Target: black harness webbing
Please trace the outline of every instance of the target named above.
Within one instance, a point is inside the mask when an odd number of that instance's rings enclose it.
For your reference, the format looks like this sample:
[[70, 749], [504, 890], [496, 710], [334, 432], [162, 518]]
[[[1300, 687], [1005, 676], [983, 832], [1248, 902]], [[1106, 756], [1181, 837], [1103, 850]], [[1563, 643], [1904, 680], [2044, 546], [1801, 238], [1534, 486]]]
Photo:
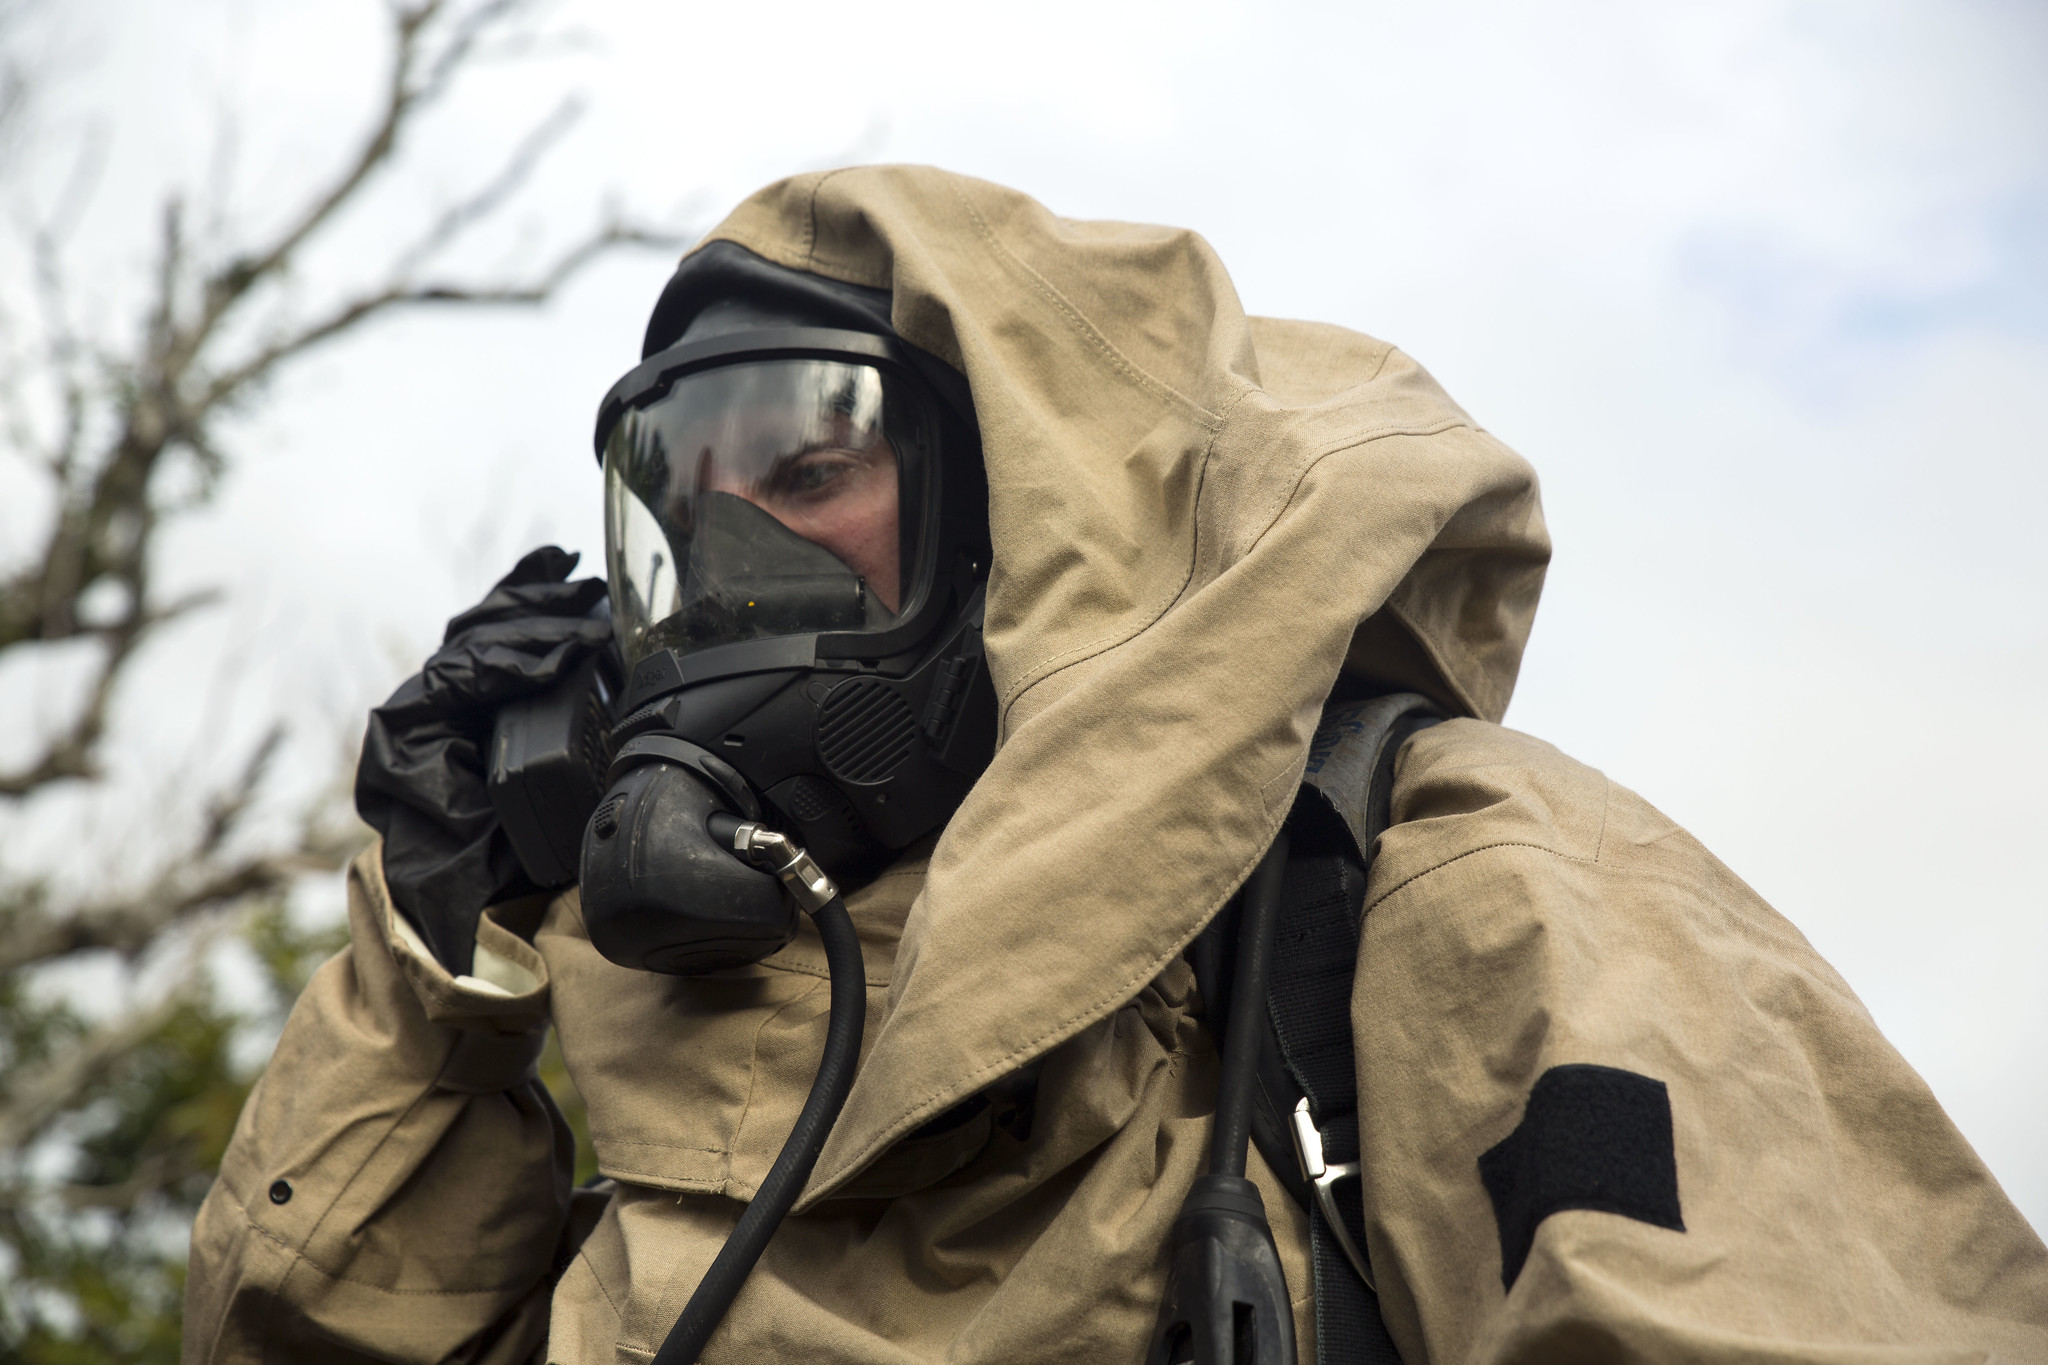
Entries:
[[[1352, 1019], [1352, 991], [1358, 960], [1366, 877], [1379, 835], [1389, 824], [1394, 759], [1409, 736], [1441, 719], [1427, 700], [1413, 693], [1327, 707], [1312, 744], [1304, 787], [1287, 822], [1292, 848], [1286, 869], [1267, 1005], [1270, 1034], [1263, 1041], [1251, 1131], [1263, 1157], [1309, 1214], [1318, 1362], [1322, 1365], [1402, 1365], [1370, 1284], [1359, 1181], [1359, 1113]], [[1199, 939], [1192, 955], [1212, 1024], [1227, 1017], [1229, 945], [1236, 940], [1234, 906]], [[1341, 1235], [1327, 1214], [1332, 1208], [1343, 1225]]]
[[[1360, 865], [1338, 854], [1292, 859], [1287, 870], [1268, 1006], [1286, 1065], [1305, 1096], [1327, 1169], [1359, 1162], [1358, 1102], [1351, 1032], [1351, 992], [1358, 949], [1357, 911], [1362, 902], [1363, 882]], [[1400, 1365], [1400, 1358], [1382, 1322], [1376, 1294], [1350, 1262], [1331, 1225], [1323, 1200], [1308, 1199], [1318, 1361], [1367, 1362], [1371, 1365]], [[1363, 1257], [1365, 1242], [1359, 1184], [1355, 1176], [1335, 1183], [1330, 1194], [1352, 1242]], [[1287, 1151], [1279, 1159], [1299, 1161], [1299, 1153]]]

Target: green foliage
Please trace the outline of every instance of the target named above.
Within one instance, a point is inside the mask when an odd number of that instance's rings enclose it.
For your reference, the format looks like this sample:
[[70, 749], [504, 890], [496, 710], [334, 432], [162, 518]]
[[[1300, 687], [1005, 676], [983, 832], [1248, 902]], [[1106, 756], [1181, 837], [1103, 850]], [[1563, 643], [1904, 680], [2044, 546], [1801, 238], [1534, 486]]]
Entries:
[[[281, 900], [260, 907], [240, 928], [240, 938], [262, 969], [267, 998], [253, 1011], [233, 1012], [203, 985], [194, 985], [157, 1029], [79, 1094], [60, 1133], [62, 1173], [34, 1178], [21, 1167], [33, 1152], [2, 1156], [5, 1184], [0, 1186], [0, 1365], [76, 1365], [112, 1361], [170, 1365], [179, 1359], [186, 1241], [260, 1067], [237, 1063], [238, 1043], [273, 1035], [318, 966], [346, 943], [345, 926], [298, 926]], [[39, 997], [17, 977], [0, 979], [0, 1100], [10, 1081], [84, 1036], [89, 1024], [70, 1004]], [[584, 1107], [551, 1035], [540, 1073], [577, 1136], [577, 1181], [597, 1173]]]
[[[236, 1060], [237, 1041], [274, 1030], [316, 965], [341, 946], [340, 928], [303, 929], [293, 925], [280, 900], [251, 914], [241, 934], [263, 969], [267, 999], [252, 1013], [230, 1011], [203, 982], [189, 986], [156, 1028], [80, 1091], [41, 1147], [12, 1155], [0, 1207], [0, 1360], [46, 1365], [91, 1361], [175, 1362], [178, 1357], [188, 1228], [213, 1179], [258, 1069]], [[17, 978], [0, 983], [0, 1051], [11, 1063], [35, 1063], [87, 1031], [78, 1011], [62, 1001], [42, 1001]]]
[[551, 1031], [539, 1064], [539, 1074], [572, 1130], [576, 1141], [576, 1160], [573, 1180], [580, 1185], [598, 1175], [597, 1159], [589, 1136], [587, 1106], [566, 1068], [556, 1035]]
[[86, 1026], [77, 1013], [61, 1002], [45, 1002], [34, 999], [20, 975], [0, 976], [0, 1096], [11, 1092], [13, 1079], [43, 1063], [82, 1035]]
[[13, 1261], [0, 1318], [0, 1359], [34, 1365], [71, 1365], [78, 1361], [175, 1362], [178, 1358], [185, 1271], [182, 1257], [165, 1253], [167, 1200], [157, 1197], [118, 1211], [67, 1208], [39, 1209], [16, 1204], [0, 1210], [0, 1235]]

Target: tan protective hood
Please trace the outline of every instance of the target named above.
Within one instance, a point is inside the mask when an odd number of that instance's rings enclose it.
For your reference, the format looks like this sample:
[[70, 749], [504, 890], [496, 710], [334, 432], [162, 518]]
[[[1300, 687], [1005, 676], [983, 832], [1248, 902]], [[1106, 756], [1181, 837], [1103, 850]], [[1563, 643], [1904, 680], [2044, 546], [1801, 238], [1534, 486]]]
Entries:
[[860, 1075], [805, 1197], [814, 1203], [913, 1128], [1109, 1014], [1149, 983], [1238, 887], [1278, 829], [1296, 792], [1315, 718], [1342, 670], [1433, 694], [1450, 710], [1498, 721], [1510, 694], [1549, 555], [1535, 478], [1527, 464], [1475, 425], [1416, 364], [1387, 345], [1333, 326], [1248, 318], [1212, 249], [1188, 230], [1059, 219], [1022, 194], [928, 168], [876, 167], [796, 177], [757, 193], [712, 233], [784, 266], [893, 293], [893, 323], [906, 340], [954, 364], [970, 381], [987, 463], [993, 550], [986, 639], [1001, 712], [999, 752], [936, 846], [928, 881], [905, 926], [884, 1021], [870, 1032]]

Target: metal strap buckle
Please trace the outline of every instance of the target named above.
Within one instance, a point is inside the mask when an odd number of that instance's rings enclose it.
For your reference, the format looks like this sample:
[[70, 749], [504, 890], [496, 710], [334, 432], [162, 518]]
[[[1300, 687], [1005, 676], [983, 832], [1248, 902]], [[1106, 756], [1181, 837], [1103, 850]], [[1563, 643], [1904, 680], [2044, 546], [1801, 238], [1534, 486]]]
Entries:
[[1364, 1255], [1356, 1243], [1335, 1202], [1334, 1186], [1339, 1180], [1360, 1178], [1361, 1164], [1355, 1161], [1328, 1165], [1324, 1161], [1322, 1140], [1309, 1111], [1309, 1100], [1304, 1096], [1292, 1113], [1292, 1132], [1304, 1179], [1311, 1182], [1326, 1222], [1345, 1256], [1368, 1289], [1377, 1292]]

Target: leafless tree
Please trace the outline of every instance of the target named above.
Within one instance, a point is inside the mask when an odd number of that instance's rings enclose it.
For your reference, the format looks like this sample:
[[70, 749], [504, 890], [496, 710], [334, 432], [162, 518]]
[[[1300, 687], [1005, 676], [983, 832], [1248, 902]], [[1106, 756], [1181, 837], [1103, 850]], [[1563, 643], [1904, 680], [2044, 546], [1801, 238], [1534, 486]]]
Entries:
[[[679, 234], [608, 214], [533, 270], [482, 280], [443, 274], [443, 262], [515, 202], [576, 117], [574, 102], [555, 108], [464, 196], [418, 223], [414, 237], [323, 307], [306, 308], [286, 286], [295, 269], [394, 168], [425, 118], [478, 62], [532, 45], [540, 21], [526, 0], [393, 0], [389, 7], [390, 67], [370, 126], [281, 224], [255, 240], [219, 241], [192, 230], [187, 194], [170, 193], [159, 206], [150, 283], [132, 335], [89, 335], [74, 322], [65, 237], [76, 212], [63, 206], [33, 231], [34, 316], [0, 320], [8, 335], [34, 337], [33, 349], [0, 367], [0, 458], [47, 489], [48, 520], [34, 543], [0, 556], [0, 665], [51, 649], [90, 650], [87, 675], [25, 757], [0, 771], [0, 804], [29, 802], [66, 784], [103, 782], [112, 704], [140, 648], [166, 625], [213, 602], [206, 592], [166, 600], [155, 584], [162, 530], [212, 498], [232, 460], [220, 437], [227, 416], [248, 410], [267, 383], [308, 353], [398, 310], [521, 307], [545, 303], [590, 263], [624, 246], [672, 246]], [[309, 870], [334, 869], [359, 845], [362, 831], [324, 809], [306, 819], [297, 839], [251, 850], [239, 833], [283, 735], [275, 727], [250, 754], [238, 778], [207, 798], [199, 827], [142, 886], [75, 899], [58, 898], [44, 883], [0, 877], [0, 986], [74, 954], [103, 949], [134, 959], [173, 933], [230, 919], [239, 908], [274, 900]], [[0, 1055], [0, 1154], [37, 1138], [162, 1021], [163, 1000], [106, 1021], [39, 1059]], [[0, 64], [0, 122], [18, 105], [23, 87], [13, 64]]]

